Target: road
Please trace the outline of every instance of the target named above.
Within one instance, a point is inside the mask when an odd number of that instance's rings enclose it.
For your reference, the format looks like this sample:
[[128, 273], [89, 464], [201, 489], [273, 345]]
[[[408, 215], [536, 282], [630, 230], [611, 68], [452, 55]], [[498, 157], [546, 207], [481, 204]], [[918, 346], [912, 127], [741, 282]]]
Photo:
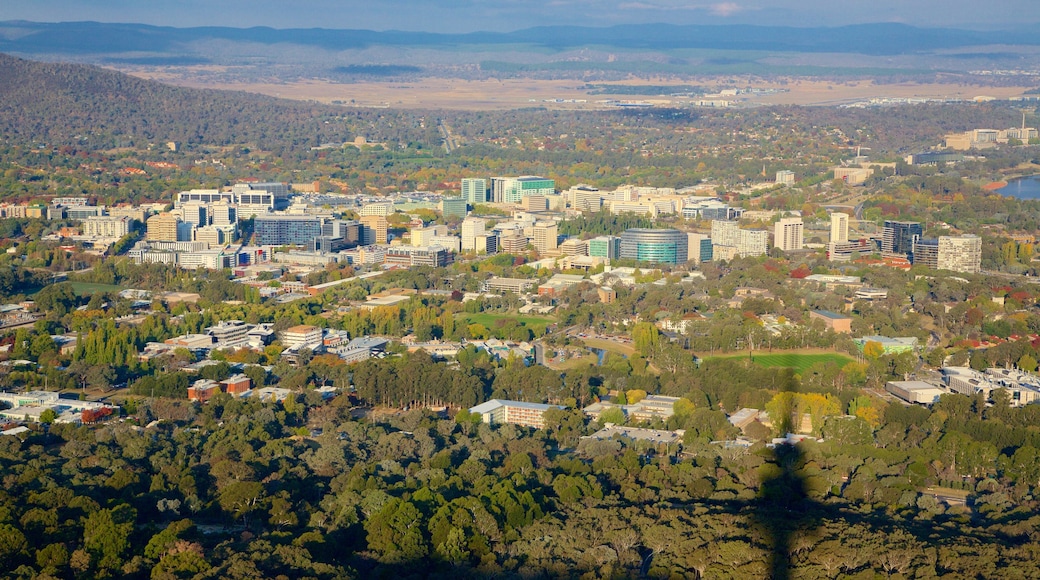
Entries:
[[454, 149], [458, 148], [459, 144], [457, 139], [453, 134], [451, 127], [439, 119], [437, 123], [442, 138], [442, 142], [446, 152], [450, 154]]

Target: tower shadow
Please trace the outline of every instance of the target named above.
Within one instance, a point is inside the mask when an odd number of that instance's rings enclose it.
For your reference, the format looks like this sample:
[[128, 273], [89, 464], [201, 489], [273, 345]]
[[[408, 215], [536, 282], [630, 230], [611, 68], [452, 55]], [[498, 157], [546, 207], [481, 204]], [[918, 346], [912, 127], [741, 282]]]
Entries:
[[797, 535], [815, 527], [820, 504], [809, 497], [805, 477], [801, 471], [805, 461], [803, 452], [795, 445], [781, 444], [772, 449], [766, 464], [772, 467], [761, 483], [759, 495], [751, 504], [751, 522], [754, 528], [762, 537], [769, 550], [768, 577], [774, 580], [788, 580], [791, 576], [793, 542]]

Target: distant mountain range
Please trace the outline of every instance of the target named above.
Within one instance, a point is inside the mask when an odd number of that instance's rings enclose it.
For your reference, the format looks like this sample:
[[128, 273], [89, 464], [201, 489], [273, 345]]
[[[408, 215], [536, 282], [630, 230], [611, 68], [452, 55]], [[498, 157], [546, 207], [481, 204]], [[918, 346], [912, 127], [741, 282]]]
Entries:
[[663, 51], [683, 49], [708, 49], [814, 53], [827, 52], [881, 55], [918, 53], [983, 45], [1040, 45], [1040, 36], [1029, 30], [987, 32], [953, 29], [919, 28], [903, 24], [885, 23], [828, 28], [769, 27], [744, 25], [622, 25], [605, 28], [569, 26], [544, 26], [507, 33], [480, 32], [457, 34], [393, 31], [206, 27], [178, 28], [133, 24], [117, 24], [90, 22], [48, 23], [9, 21], [0, 23], [0, 51], [28, 55], [121, 55], [127, 63], [154, 64], [189, 64], [206, 62], [211, 51], [200, 47], [213, 42], [294, 45], [332, 50], [343, 50], [376, 47], [423, 47], [448, 50], [463, 47], [534, 45], [556, 50], [593, 47]]

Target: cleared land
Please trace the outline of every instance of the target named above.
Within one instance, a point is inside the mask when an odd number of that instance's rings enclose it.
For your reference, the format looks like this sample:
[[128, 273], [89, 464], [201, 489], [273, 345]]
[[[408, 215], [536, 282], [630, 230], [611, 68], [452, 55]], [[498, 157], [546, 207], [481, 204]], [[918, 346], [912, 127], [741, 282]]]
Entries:
[[[768, 368], [772, 367], [793, 368], [796, 372], [801, 373], [818, 363], [825, 363], [832, 362], [842, 366], [854, 360], [849, 356], [836, 353], [800, 353], [784, 352], [782, 353], [754, 354], [752, 358], [754, 364]], [[707, 357], [706, 360], [724, 358], [740, 358], [747, 359], [747, 354], [716, 357]]]
[[[537, 106], [555, 109], [600, 109], [613, 107], [600, 102], [606, 100], [637, 100], [661, 106], [688, 106], [690, 99], [645, 95], [591, 95], [581, 80], [552, 80], [521, 78], [476, 80], [430, 77], [406, 81], [367, 81], [340, 83], [324, 80], [258, 83], [222, 82], [191, 76], [190, 70], [184, 74], [158, 69], [125, 71], [136, 76], [185, 87], [237, 90], [290, 99], [319, 101], [326, 104], [335, 102], [354, 107], [452, 109], [459, 110], [496, 110]], [[764, 89], [785, 89], [789, 91], [755, 98], [746, 102], [758, 104], [830, 105], [874, 98], [955, 98], [970, 99], [981, 96], [1004, 98], [1021, 95], [1032, 87], [984, 87], [967, 83], [922, 83], [906, 82], [883, 84], [868, 79], [833, 81], [787, 78], [769, 82], [755, 82], [754, 87]], [[609, 83], [636, 87], [681, 84], [712, 86], [736, 81], [727, 77], [654, 77]], [[585, 102], [556, 102], [572, 100]]]

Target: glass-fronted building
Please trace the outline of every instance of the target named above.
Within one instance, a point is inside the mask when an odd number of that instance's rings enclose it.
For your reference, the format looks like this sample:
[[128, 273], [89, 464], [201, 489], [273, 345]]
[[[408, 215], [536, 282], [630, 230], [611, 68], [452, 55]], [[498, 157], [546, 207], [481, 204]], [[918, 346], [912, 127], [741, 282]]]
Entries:
[[686, 233], [672, 229], [648, 229], [636, 228], [625, 231], [622, 235], [620, 241], [620, 257], [624, 259], [632, 259], [645, 262], [679, 264], [688, 261], [688, 237]]

